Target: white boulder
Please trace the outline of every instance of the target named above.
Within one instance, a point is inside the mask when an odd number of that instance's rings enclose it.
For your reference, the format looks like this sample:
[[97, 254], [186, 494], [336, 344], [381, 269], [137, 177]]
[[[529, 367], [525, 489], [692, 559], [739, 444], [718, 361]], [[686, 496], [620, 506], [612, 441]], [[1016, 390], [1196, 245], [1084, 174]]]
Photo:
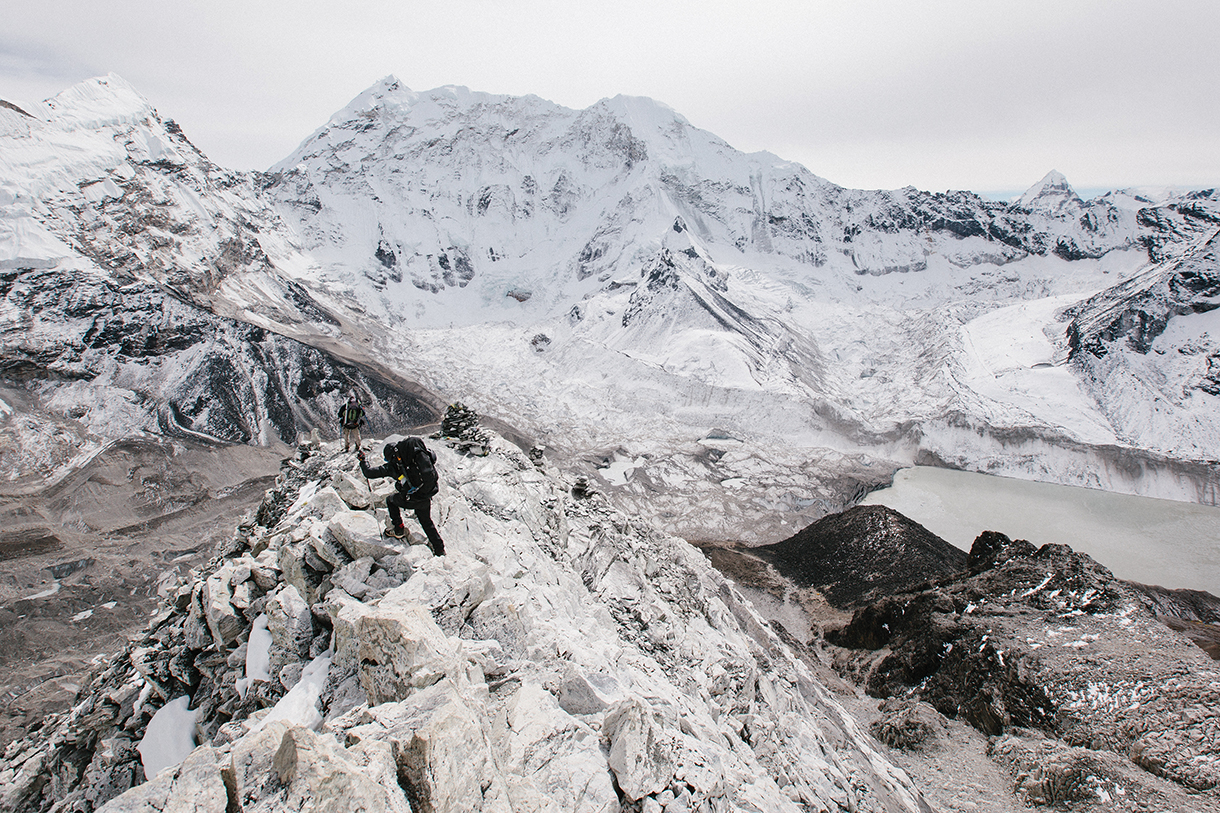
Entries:
[[359, 617], [355, 625], [358, 642], [359, 676], [370, 705], [403, 699], [416, 690], [432, 685], [447, 675], [457, 676], [465, 672], [467, 664], [458, 641], [447, 637], [426, 609], [418, 605], [402, 604], [390, 608], [378, 607]]
[[672, 781], [678, 748], [675, 734], [666, 730], [662, 716], [648, 707], [640, 699], [632, 697], [617, 704], [605, 715], [602, 732], [610, 740], [609, 764], [615, 775], [620, 788], [628, 799], [634, 801], [667, 788]]
[[383, 534], [382, 525], [371, 515], [364, 512], [345, 511], [332, 517], [328, 527], [332, 535], [354, 560], [368, 556], [376, 560], [403, 552], [402, 546], [394, 545]]

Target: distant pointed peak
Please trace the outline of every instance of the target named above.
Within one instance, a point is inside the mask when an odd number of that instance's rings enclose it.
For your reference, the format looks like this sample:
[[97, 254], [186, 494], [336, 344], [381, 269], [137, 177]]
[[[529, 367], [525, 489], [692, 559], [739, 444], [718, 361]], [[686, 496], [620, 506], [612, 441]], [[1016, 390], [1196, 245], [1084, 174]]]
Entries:
[[1019, 199], [1019, 204], [1025, 209], [1056, 209], [1070, 202], [1082, 202], [1064, 175], [1056, 170], [1051, 170], [1037, 183], [1028, 189]]
[[51, 115], [62, 124], [74, 125], [82, 127], [95, 127], [109, 123], [138, 120], [154, 113], [151, 103], [129, 83], [118, 75], [112, 73], [105, 76], [95, 77], [81, 82], [67, 89], [43, 104]]

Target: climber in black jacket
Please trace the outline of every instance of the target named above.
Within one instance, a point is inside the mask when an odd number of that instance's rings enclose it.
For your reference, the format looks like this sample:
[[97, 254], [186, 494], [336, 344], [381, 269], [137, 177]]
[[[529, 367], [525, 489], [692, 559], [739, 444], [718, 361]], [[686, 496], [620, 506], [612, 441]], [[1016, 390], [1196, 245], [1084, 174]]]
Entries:
[[390, 477], [394, 479], [396, 492], [388, 496], [386, 502], [391, 525], [385, 532], [387, 536], [400, 539], [406, 535], [401, 516], [401, 509], [413, 510], [426, 536], [432, 551], [437, 556], [445, 555], [444, 543], [430, 517], [430, 500], [438, 492], [438, 479], [435, 468], [435, 454], [418, 438], [408, 438], [395, 444], [387, 444], [384, 448], [385, 465], [374, 468], [368, 467], [363, 451], [358, 451], [357, 455], [362, 472], [366, 478]]

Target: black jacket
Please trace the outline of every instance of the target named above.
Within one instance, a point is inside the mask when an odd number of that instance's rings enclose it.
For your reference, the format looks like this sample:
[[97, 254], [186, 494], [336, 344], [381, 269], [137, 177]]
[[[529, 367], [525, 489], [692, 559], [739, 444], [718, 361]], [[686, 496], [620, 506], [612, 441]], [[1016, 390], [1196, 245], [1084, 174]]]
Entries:
[[387, 477], [392, 478], [395, 482], [395, 486], [398, 492], [408, 497], [414, 497], [422, 484], [411, 483], [410, 473], [401, 469], [392, 461], [387, 461], [384, 465], [373, 468], [369, 467], [364, 459], [360, 457], [359, 461], [362, 473], [367, 478], [371, 479]]

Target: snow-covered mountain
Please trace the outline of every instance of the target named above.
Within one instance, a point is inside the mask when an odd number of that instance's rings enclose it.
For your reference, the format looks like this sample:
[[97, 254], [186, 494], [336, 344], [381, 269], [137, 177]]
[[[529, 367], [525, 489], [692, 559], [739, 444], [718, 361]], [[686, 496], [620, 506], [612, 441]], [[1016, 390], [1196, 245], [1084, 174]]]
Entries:
[[[0, 184], [5, 275], [54, 270], [150, 285], [194, 307], [270, 330], [434, 400], [456, 398], [512, 424], [565, 465], [593, 476], [612, 499], [689, 537], [779, 538], [887, 479], [895, 467], [922, 459], [990, 471], [1184, 499], [1214, 501], [1218, 440], [1210, 424], [1217, 396], [1201, 385], [1164, 397], [1164, 366], [1172, 364], [1174, 382], [1208, 381], [1210, 352], [1176, 352], [1206, 334], [1207, 293], [1170, 312], [1160, 341], [1173, 349], [1122, 367], [1140, 386], [1106, 387], [1075, 344], [1076, 306], [1093, 296], [1119, 300], [1150, 264], [1181, 263], [1220, 222], [1220, 199], [1215, 192], [1114, 192], [1085, 202], [1056, 171], [1009, 204], [971, 194], [847, 190], [768, 153], [743, 154], [651, 99], [616, 97], [576, 112], [533, 97], [496, 96], [453, 87], [413, 93], [391, 76], [363, 92], [267, 174], [231, 173], [214, 166], [122, 80], [111, 77], [74, 87], [33, 113], [4, 108]], [[31, 306], [9, 299], [4, 358], [14, 358]], [[160, 404], [170, 399], [156, 387], [130, 385]], [[300, 429], [315, 414], [306, 409], [293, 418]]]

